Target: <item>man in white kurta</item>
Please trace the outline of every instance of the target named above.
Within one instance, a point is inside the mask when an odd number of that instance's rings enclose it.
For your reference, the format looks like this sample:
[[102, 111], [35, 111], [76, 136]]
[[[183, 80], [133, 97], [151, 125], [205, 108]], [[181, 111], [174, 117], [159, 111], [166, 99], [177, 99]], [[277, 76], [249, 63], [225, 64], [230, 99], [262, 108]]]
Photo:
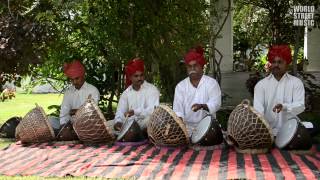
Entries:
[[153, 85], [149, 83], [145, 80], [138, 91], [136, 91], [131, 85], [125, 90], [121, 96], [118, 104], [117, 111], [115, 117], [115, 123], [120, 122], [120, 123], [124, 123], [125, 119], [125, 113], [131, 110], [134, 112], [134, 115], [129, 118], [135, 118], [142, 129], [145, 129], [148, 120], [155, 107], [159, 105], [159, 92], [157, 88]]
[[142, 130], [146, 132], [147, 123], [155, 107], [159, 105], [159, 98], [160, 94], [158, 89], [153, 85], [144, 80], [144, 61], [138, 58], [136, 58], [130, 61], [129, 61], [125, 68], [126, 78], [126, 84], [127, 88], [120, 97], [115, 117], [114, 128], [116, 130], [120, 130], [122, 126], [126, 120], [136, 120]]
[[199, 123], [203, 118], [209, 114], [216, 118], [216, 113], [219, 109], [221, 105], [221, 91], [219, 85], [216, 80], [210, 77], [203, 74], [203, 66], [205, 65], [205, 61], [202, 48], [199, 47], [195, 49], [192, 49], [186, 54], [184, 58], [187, 70], [189, 76], [185, 79], [178, 83], [175, 89], [175, 92], [173, 105], [173, 109], [177, 116], [183, 119], [186, 124], [189, 136], [192, 136], [192, 131]]
[[280, 128], [286, 121], [292, 117], [296, 116], [304, 111], [305, 107], [305, 91], [304, 86], [301, 80], [291, 75], [286, 72], [289, 64], [290, 64], [292, 59], [291, 55], [291, 51], [289, 47], [285, 45], [273, 45], [269, 51], [268, 56], [268, 60], [271, 64], [271, 69], [272, 73], [268, 76], [257, 83], [255, 87], [254, 94], [254, 108], [259, 112], [263, 114], [265, 118], [269, 123], [272, 130], [274, 137], [278, 134]]
[[[285, 73], [279, 82], [272, 73], [262, 80], [258, 82], [255, 87], [254, 94], [254, 108], [259, 112], [263, 114], [265, 118], [269, 123], [272, 129], [274, 135], [276, 136], [279, 130], [284, 122], [289, 119], [303, 112], [305, 108], [304, 102], [305, 92], [303, 84], [301, 80], [287, 73]], [[274, 107], [278, 104], [282, 104], [282, 110], [278, 113], [273, 111]]]
[[59, 118], [49, 117], [52, 126], [56, 132], [67, 123], [71, 120], [71, 116], [75, 114], [79, 107], [85, 102], [89, 95], [93, 98], [96, 103], [98, 103], [100, 96], [98, 89], [89, 83], [85, 82], [85, 69], [83, 65], [80, 61], [77, 60], [64, 65], [64, 74], [69, 78], [71, 82], [71, 86], [65, 91], [63, 101], [61, 105], [60, 115]]
[[61, 103], [60, 118], [60, 123], [61, 125], [65, 124], [71, 119], [70, 112], [73, 109], [79, 109], [80, 106], [84, 104], [90, 94], [92, 98], [98, 105], [98, 103], [100, 98], [100, 94], [97, 88], [94, 86], [86, 82], [84, 82], [80, 89], [78, 89], [73, 85], [71, 86], [65, 91], [62, 104]]

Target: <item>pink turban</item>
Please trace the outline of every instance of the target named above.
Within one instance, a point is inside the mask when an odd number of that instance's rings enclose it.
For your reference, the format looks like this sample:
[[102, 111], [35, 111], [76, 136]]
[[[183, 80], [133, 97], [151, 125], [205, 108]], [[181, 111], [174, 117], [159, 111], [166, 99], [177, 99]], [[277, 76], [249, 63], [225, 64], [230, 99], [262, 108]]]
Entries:
[[190, 49], [188, 53], [184, 56], [185, 63], [188, 64], [192, 61], [196, 61], [197, 63], [203, 67], [206, 63], [206, 61], [204, 57], [204, 49], [200, 46], [198, 46], [198, 47]]
[[269, 49], [268, 56], [268, 60], [271, 64], [275, 58], [276, 57], [278, 57], [286, 61], [287, 64], [290, 64], [292, 60], [291, 51], [290, 47], [287, 45], [274, 45]]
[[70, 78], [84, 77], [85, 73], [85, 69], [83, 65], [79, 60], [76, 60], [70, 63], [65, 63], [63, 68], [64, 72], [65, 75]]
[[125, 68], [126, 82], [126, 87], [130, 86], [132, 83], [130, 79], [131, 76], [138, 71], [143, 72], [144, 72], [144, 61], [142, 59], [138, 58], [135, 58], [131, 60], [126, 64]]

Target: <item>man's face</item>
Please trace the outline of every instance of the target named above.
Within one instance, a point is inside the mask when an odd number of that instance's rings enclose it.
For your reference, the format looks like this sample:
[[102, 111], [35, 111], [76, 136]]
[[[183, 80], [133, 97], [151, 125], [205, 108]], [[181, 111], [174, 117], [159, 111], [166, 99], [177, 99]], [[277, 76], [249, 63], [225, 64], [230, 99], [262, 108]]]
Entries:
[[190, 78], [192, 79], [201, 77], [203, 73], [203, 67], [200, 65], [195, 61], [191, 61], [191, 62], [188, 63], [190, 64], [186, 64], [187, 71]]
[[140, 88], [141, 84], [142, 85], [144, 81], [144, 72], [138, 71], [136, 71], [131, 77], [131, 81], [133, 86], [136, 87]]
[[76, 89], [80, 89], [84, 83], [85, 81], [84, 77], [82, 76], [78, 76], [80, 77], [70, 78], [71, 83], [73, 84], [71, 85], [74, 85]]
[[286, 73], [288, 65], [287, 64], [285, 60], [277, 56], [278, 57], [275, 57], [271, 64], [271, 66], [272, 74], [276, 76], [281, 76]]

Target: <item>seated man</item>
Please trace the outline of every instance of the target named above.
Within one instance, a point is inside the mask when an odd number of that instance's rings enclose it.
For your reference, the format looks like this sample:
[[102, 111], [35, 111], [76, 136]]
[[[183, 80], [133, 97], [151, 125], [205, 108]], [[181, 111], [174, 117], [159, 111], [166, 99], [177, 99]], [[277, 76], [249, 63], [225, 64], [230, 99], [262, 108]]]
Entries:
[[187, 69], [188, 77], [178, 83], [175, 89], [173, 108], [178, 117], [182, 118], [186, 124], [188, 131], [189, 135], [191, 136], [193, 130], [204, 117], [208, 114], [215, 116], [221, 105], [221, 91], [219, 85], [216, 80], [210, 77], [203, 74], [203, 68], [206, 63], [203, 53], [204, 51], [201, 47], [195, 48], [197, 49], [192, 49], [185, 55], [184, 59]]
[[[271, 64], [271, 74], [259, 81], [255, 87], [254, 92], [254, 108], [259, 112], [263, 114], [265, 118], [269, 123], [272, 130], [274, 136], [277, 136], [279, 130], [284, 123], [289, 119], [294, 116], [296, 116], [304, 111], [305, 107], [305, 91], [304, 86], [301, 80], [296, 77], [289, 74], [287, 72], [288, 67], [292, 60], [291, 51], [290, 47], [286, 45], [275, 45], [270, 48], [268, 55], [268, 60]], [[304, 123], [307, 128], [312, 131], [314, 130], [312, 123]]]
[[84, 103], [90, 94], [97, 104], [100, 98], [100, 94], [97, 88], [90, 84], [85, 81], [85, 69], [83, 65], [80, 61], [76, 60], [72, 62], [64, 65], [64, 74], [69, 78], [71, 82], [71, 86], [65, 91], [62, 104], [61, 103], [60, 118], [49, 118], [51, 122], [52, 126], [56, 132], [65, 124], [69, 122], [71, 118], [76, 112], [79, 107]]
[[120, 97], [115, 117], [114, 128], [116, 130], [120, 130], [122, 126], [126, 119], [135, 119], [143, 131], [146, 131], [146, 126], [150, 116], [154, 109], [154, 107], [159, 105], [159, 98], [160, 94], [157, 88], [153, 85], [145, 81], [144, 74], [144, 61], [138, 58], [132, 59], [134, 60], [129, 61], [127, 65], [125, 66], [126, 84], [127, 89], [124, 91]]

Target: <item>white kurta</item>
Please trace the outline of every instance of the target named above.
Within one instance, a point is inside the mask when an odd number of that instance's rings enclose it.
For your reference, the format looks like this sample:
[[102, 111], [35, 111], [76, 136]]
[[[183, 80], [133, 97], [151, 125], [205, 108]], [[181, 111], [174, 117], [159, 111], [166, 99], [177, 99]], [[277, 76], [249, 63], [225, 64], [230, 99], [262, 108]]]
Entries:
[[[192, 85], [189, 76], [176, 85], [173, 105], [173, 109], [177, 116], [182, 118], [186, 124], [188, 129], [189, 135], [191, 135], [192, 129], [196, 127], [199, 122], [209, 113], [215, 117], [216, 113], [219, 109], [221, 105], [221, 91], [219, 85], [216, 80], [208, 76], [203, 75], [199, 83], [197, 88]], [[191, 109], [192, 105], [197, 103], [198, 104], [205, 104], [208, 106], [209, 112], [202, 110], [195, 112]]]
[[[278, 132], [282, 125], [286, 121], [292, 117], [297, 115], [304, 111], [305, 107], [305, 91], [304, 86], [301, 80], [287, 73], [278, 81], [272, 74], [271, 74], [257, 83], [255, 87], [254, 94], [254, 108], [259, 112], [263, 114], [265, 118], [269, 123], [272, 129], [274, 135], [276, 136]], [[283, 104], [283, 110], [279, 113], [273, 112], [273, 109], [276, 104]]]
[[[131, 85], [124, 91], [120, 97], [115, 117], [115, 123], [118, 122], [124, 122], [125, 118], [124, 113], [125, 113], [130, 110], [134, 110], [134, 116], [130, 117], [132, 118], [136, 118], [140, 120], [143, 119], [148, 118], [152, 113], [155, 107], [159, 105], [159, 98], [160, 94], [158, 89], [153, 85], [147, 82], [147, 81], [143, 81], [145, 82], [141, 85], [141, 88], [137, 91], [133, 89], [132, 85]], [[145, 126], [138, 122], [140, 126]], [[144, 124], [147, 122], [143, 123]]]
[[85, 103], [86, 100], [90, 94], [97, 104], [100, 98], [100, 94], [97, 88], [94, 86], [86, 82], [85, 81], [83, 85], [79, 90], [74, 87], [75, 86], [70, 86], [66, 91], [64, 94], [63, 101], [61, 106], [60, 115], [60, 124], [64, 124], [68, 122], [71, 118], [69, 114], [70, 110], [73, 109], [78, 109], [81, 105]]

